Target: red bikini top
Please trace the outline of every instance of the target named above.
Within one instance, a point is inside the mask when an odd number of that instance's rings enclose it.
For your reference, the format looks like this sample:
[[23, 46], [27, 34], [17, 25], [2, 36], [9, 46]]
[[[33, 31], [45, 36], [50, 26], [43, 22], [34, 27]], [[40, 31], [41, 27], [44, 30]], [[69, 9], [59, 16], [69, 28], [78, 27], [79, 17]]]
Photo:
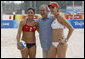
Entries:
[[26, 24], [24, 25], [22, 30], [26, 32], [35, 32], [37, 28], [36, 25], [32, 26], [29, 26]]
[[36, 25], [30, 26], [29, 26], [26, 24], [25, 24], [22, 29], [23, 31], [28, 32], [35, 32], [37, 28], [37, 26]]

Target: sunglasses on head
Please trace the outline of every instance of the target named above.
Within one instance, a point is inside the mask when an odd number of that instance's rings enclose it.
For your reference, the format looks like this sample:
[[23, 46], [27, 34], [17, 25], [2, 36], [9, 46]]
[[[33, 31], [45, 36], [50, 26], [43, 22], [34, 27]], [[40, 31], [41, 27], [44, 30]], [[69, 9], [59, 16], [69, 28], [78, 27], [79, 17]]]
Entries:
[[51, 6], [48, 8], [53, 9], [54, 9], [54, 6]]

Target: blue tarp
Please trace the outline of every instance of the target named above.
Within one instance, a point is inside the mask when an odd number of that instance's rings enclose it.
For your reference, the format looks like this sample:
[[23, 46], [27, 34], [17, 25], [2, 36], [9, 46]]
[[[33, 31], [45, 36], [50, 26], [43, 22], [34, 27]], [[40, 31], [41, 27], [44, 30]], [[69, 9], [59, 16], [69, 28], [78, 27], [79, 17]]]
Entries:
[[75, 29], [82, 28], [80, 29], [84, 28], [84, 20], [80, 20], [82, 19], [78, 20], [68, 20], [68, 21], [74, 28]]
[[18, 28], [18, 24], [16, 20], [1, 20], [1, 28]]
[[[1, 20], [1, 28], [18, 28], [18, 22], [15, 20]], [[82, 30], [84, 27], [84, 20], [80, 20], [82, 19], [78, 20], [72, 19], [74, 20], [67, 20], [74, 28], [75, 29], [81, 28]]]

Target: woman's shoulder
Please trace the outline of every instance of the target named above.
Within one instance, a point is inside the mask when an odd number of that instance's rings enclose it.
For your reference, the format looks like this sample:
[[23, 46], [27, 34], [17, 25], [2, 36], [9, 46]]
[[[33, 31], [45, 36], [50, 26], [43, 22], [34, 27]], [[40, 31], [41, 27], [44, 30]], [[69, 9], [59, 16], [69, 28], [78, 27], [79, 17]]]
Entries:
[[24, 25], [25, 23], [26, 25], [26, 20], [28, 19], [24, 19], [20, 21], [20, 24]]
[[61, 21], [65, 20], [64, 16], [63, 16], [59, 13], [57, 17], [58, 20]]
[[63, 13], [58, 13], [58, 18], [63, 19], [65, 18]]

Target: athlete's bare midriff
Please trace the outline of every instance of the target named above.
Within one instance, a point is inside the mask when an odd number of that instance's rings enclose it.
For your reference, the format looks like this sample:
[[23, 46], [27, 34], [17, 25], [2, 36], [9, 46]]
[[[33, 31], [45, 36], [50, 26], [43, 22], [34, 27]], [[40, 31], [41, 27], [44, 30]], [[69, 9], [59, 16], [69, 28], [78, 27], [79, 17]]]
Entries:
[[23, 32], [22, 39], [24, 41], [27, 43], [33, 43], [33, 41], [35, 37], [35, 32]]
[[52, 33], [53, 37], [52, 41], [55, 42], [59, 42], [59, 38], [62, 38], [63, 40], [64, 36], [63, 32], [64, 34], [63, 29], [52, 29]]

